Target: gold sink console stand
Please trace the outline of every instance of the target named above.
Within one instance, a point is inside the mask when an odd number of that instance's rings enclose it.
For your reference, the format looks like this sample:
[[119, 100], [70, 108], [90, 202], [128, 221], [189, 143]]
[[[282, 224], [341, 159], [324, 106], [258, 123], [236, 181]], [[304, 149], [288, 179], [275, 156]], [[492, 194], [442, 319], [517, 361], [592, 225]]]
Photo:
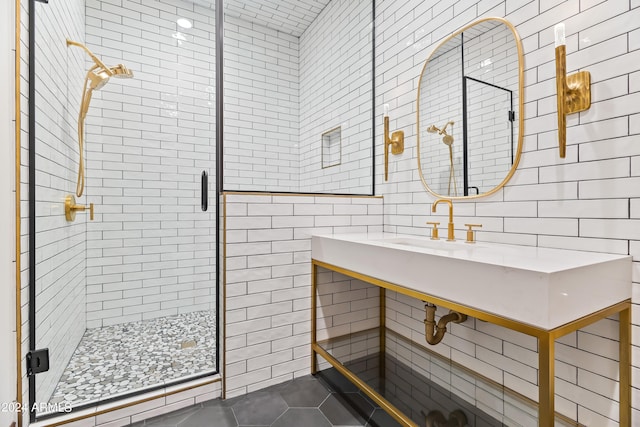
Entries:
[[353, 271], [312, 259], [311, 284], [312, 291], [311, 340], [311, 373], [315, 374], [318, 369], [317, 356], [321, 356], [338, 371], [353, 383], [398, 422], [405, 427], [418, 427], [418, 425], [342, 364], [317, 342], [317, 274], [320, 267], [366, 282], [380, 288], [380, 350], [385, 351], [385, 295], [387, 289], [488, 322], [538, 338], [538, 357], [539, 361], [538, 378], [538, 425], [542, 427], [553, 427], [556, 415], [554, 406], [555, 340], [619, 312], [619, 412], [619, 425], [623, 427], [631, 427], [631, 386], [630, 382], [631, 372], [631, 300], [626, 300], [551, 330], [544, 329], [462, 305]]

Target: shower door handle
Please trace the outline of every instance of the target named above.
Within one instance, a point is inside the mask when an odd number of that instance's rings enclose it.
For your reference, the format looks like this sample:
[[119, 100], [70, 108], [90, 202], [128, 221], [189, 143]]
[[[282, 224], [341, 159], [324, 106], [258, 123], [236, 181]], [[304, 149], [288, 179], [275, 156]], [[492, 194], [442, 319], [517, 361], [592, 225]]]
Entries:
[[202, 211], [207, 211], [208, 209], [208, 175], [206, 171], [203, 171], [201, 175], [201, 207]]

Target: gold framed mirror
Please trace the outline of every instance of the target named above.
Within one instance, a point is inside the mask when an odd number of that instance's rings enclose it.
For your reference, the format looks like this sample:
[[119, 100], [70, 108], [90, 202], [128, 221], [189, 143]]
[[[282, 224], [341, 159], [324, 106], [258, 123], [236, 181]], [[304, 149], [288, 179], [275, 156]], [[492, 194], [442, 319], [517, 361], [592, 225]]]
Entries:
[[439, 198], [458, 199], [476, 198], [490, 195], [502, 188], [514, 174], [522, 154], [524, 93], [523, 86], [524, 66], [522, 44], [514, 26], [504, 18], [490, 17], [477, 20], [455, 32], [441, 42], [425, 61], [419, 80], [417, 95], [417, 146], [418, 168], [422, 182], [428, 192]]

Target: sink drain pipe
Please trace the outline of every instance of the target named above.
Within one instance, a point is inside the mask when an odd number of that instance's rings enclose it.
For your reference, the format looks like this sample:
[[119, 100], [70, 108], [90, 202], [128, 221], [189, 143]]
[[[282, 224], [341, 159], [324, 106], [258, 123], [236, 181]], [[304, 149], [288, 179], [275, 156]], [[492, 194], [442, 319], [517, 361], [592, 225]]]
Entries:
[[426, 303], [425, 306], [426, 317], [424, 321], [425, 327], [425, 340], [431, 345], [436, 345], [442, 340], [447, 330], [446, 325], [451, 322], [456, 323], [461, 323], [467, 320], [467, 315], [452, 311], [441, 317], [436, 324], [435, 315], [437, 308], [434, 304]]

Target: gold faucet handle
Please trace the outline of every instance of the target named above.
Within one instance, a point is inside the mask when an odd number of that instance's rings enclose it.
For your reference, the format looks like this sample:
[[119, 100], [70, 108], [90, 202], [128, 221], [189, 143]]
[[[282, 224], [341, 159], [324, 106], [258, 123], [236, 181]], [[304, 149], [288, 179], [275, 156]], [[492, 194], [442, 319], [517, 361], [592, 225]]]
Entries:
[[472, 227], [476, 227], [481, 228], [483, 224], [465, 224], [466, 228], [468, 226], [466, 243], [475, 243], [475, 232]]
[[426, 222], [426, 224], [431, 225], [433, 225], [433, 227], [431, 231], [431, 239], [434, 240], [439, 240], [439, 233], [438, 228], [437, 226], [441, 223], [439, 222]]
[[75, 198], [72, 194], [65, 197], [65, 217], [67, 221], [71, 222], [75, 220], [77, 210], [78, 211], [85, 211], [88, 207], [90, 215], [90, 220], [94, 221], [94, 204], [90, 202], [89, 206], [75, 204]]

